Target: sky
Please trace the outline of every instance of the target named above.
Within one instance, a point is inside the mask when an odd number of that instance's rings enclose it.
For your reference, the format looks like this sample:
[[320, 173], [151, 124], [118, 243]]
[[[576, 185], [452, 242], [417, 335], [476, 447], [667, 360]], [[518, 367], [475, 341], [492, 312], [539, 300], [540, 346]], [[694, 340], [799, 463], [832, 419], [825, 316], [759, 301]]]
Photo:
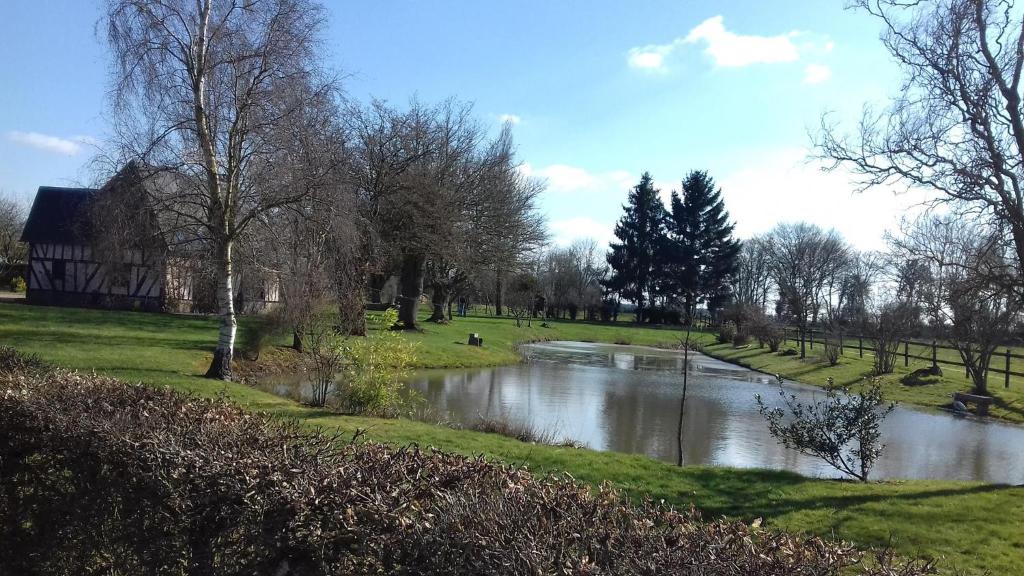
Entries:
[[[540, 203], [555, 242], [565, 244], [578, 237], [609, 241], [630, 187], [648, 170], [666, 199], [689, 170], [707, 170], [719, 185], [740, 238], [765, 232], [780, 222], [806, 220], [840, 232], [859, 249], [883, 249], [883, 232], [896, 227], [901, 216], [927, 196], [922, 193], [901, 194], [889, 189], [857, 193], [851, 175], [843, 169], [826, 174], [808, 156], [822, 113], [851, 129], [865, 104], [883, 106], [899, 87], [900, 74], [879, 41], [879, 24], [864, 14], [842, 9], [842, 2], [786, 0], [775, 2], [644, 0], [415, 1], [411, 0], [327, 1], [327, 64], [343, 76], [347, 95], [363, 102], [374, 96], [401, 105], [414, 96], [427, 103], [451, 97], [473, 103], [478, 119], [497, 131], [503, 122], [512, 121], [523, 171], [548, 181]], [[105, 119], [108, 55], [98, 24], [103, 4], [97, 0], [4, 0], [0, 29], [0, 193], [28, 201], [40, 185], [82, 185], [90, 182], [89, 160], [108, 134]]]

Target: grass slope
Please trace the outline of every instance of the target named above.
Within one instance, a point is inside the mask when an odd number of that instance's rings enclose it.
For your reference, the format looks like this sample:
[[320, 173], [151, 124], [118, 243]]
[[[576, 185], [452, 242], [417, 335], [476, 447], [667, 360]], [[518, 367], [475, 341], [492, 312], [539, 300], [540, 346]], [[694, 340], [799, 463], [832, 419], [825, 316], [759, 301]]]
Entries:
[[[1019, 527], [1024, 514], [1024, 488], [949, 481], [923, 481], [858, 483], [811, 479], [783, 472], [705, 467], [679, 468], [642, 456], [526, 444], [496, 435], [462, 431], [417, 422], [341, 416], [310, 408], [239, 384], [227, 384], [201, 379], [216, 339], [215, 320], [153, 314], [36, 307], [0, 303], [0, 344], [12, 345], [66, 367], [103, 372], [127, 380], [167, 386], [208, 396], [223, 392], [235, 402], [280, 416], [300, 419], [307, 424], [351, 431], [365, 428], [370, 439], [401, 444], [415, 442], [465, 454], [482, 454], [541, 472], [565, 472], [590, 485], [608, 481], [637, 497], [660, 499], [678, 506], [695, 505], [706, 514], [751, 520], [760, 517], [770, 526], [848, 539], [862, 546], [880, 546], [892, 542], [902, 554], [940, 557], [943, 568], [966, 568], [968, 574], [1015, 574], [1024, 570], [1024, 536]], [[517, 328], [511, 320], [466, 317], [448, 326], [431, 326], [419, 335], [429, 365], [475, 366], [516, 361], [515, 342], [542, 339], [568, 339], [669, 346], [678, 341], [680, 332], [624, 325], [611, 326], [551, 321], [551, 328]], [[770, 370], [801, 372], [813, 381], [827, 376], [827, 369], [812, 363], [723, 346], [709, 346], [709, 352]], [[482, 350], [462, 345], [469, 332], [480, 332], [487, 344]], [[851, 363], [844, 368], [853, 379], [860, 367]]]
[[[783, 356], [771, 353], [754, 345], [740, 348], [716, 343], [704, 347], [707, 354], [760, 371], [782, 375], [790, 379], [814, 385], [824, 385], [830, 376], [837, 384], [852, 385], [871, 375], [873, 358], [870, 350], [864, 350], [862, 358], [856, 346], [847, 347], [837, 366], [831, 366], [819, 356], [824, 352], [821, 344], [807, 350], [807, 358], [802, 360], [797, 356]], [[950, 403], [952, 393], [958, 391], [969, 392], [973, 385], [965, 377], [962, 369], [954, 366], [942, 366], [944, 376], [930, 379], [926, 385], [909, 386], [901, 383], [912, 371], [929, 366], [929, 361], [910, 359], [909, 366], [904, 366], [901, 357], [893, 374], [882, 376], [881, 380], [887, 399], [927, 408], [947, 407]], [[988, 390], [995, 400], [990, 416], [1010, 422], [1024, 423], [1024, 378], [1011, 377], [1009, 388], [1004, 388], [1001, 375], [992, 375]]]

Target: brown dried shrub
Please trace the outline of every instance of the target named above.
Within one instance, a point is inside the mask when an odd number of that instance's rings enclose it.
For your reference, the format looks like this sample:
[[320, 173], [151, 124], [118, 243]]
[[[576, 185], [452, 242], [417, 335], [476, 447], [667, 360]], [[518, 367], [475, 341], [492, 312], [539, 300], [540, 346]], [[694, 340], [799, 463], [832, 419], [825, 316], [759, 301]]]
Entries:
[[[856, 563], [860, 555], [848, 545], [721, 521], [701, 522], [693, 515], [646, 502], [634, 505], [607, 486], [594, 491], [567, 478], [538, 477], [522, 469], [415, 447], [395, 448], [305, 430], [298, 424], [244, 411], [222, 400], [199, 399], [164, 390], [71, 372], [24, 373], [0, 373], [0, 565], [10, 573], [83, 574], [415, 574], [569, 574], [832, 575]], [[861, 569], [864, 574], [912, 576], [928, 573], [927, 565], [887, 566]]]

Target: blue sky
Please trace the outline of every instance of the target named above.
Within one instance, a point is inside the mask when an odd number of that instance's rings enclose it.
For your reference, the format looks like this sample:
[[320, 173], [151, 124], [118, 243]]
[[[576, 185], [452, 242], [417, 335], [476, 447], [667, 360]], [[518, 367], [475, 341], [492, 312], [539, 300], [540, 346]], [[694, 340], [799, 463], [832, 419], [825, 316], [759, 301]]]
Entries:
[[[557, 242], [586, 235], [607, 241], [628, 189], [645, 169], [652, 173], [666, 195], [690, 169], [706, 169], [718, 180], [741, 237], [764, 231], [779, 221], [805, 219], [839, 230], [861, 248], [881, 248], [881, 235], [918, 196], [895, 196], [888, 189], [853, 195], [848, 173], [823, 174], [804, 158], [820, 114], [830, 110], [850, 125], [866, 102], [881, 104], [897, 87], [899, 75], [878, 41], [879, 26], [865, 15], [843, 10], [840, 2], [802, 1], [764, 2], [599, 1], [555, 0], [520, 2], [382, 1], [326, 2], [330, 17], [327, 33], [330, 65], [345, 75], [348, 94], [363, 101], [373, 95], [401, 104], [414, 94], [428, 102], [452, 96], [474, 102], [479, 118], [497, 128], [503, 118], [512, 118], [524, 170], [549, 180], [542, 204]], [[71, 185], [88, 181], [88, 157], [105, 135], [106, 50], [95, 30], [102, 6], [95, 0], [13, 0], [6, 3], [0, 21], [0, 192], [27, 199], [39, 185]]]

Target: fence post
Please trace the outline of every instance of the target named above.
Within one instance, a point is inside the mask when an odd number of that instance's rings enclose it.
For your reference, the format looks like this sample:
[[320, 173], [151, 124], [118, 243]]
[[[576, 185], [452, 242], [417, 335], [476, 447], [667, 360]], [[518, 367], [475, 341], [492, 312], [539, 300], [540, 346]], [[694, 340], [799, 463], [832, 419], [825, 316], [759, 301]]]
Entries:
[[1006, 350], [1005, 361], [1005, 374], [1004, 387], [1008, 389], [1010, 382], [1010, 369], [1011, 355], [1011, 351], [1009, 348]]
[[905, 367], [908, 367], [909, 365], [908, 344], [908, 341], [904, 341], [904, 363]]
[[863, 359], [863, 340], [862, 336], [858, 336], [858, 347], [859, 357]]

